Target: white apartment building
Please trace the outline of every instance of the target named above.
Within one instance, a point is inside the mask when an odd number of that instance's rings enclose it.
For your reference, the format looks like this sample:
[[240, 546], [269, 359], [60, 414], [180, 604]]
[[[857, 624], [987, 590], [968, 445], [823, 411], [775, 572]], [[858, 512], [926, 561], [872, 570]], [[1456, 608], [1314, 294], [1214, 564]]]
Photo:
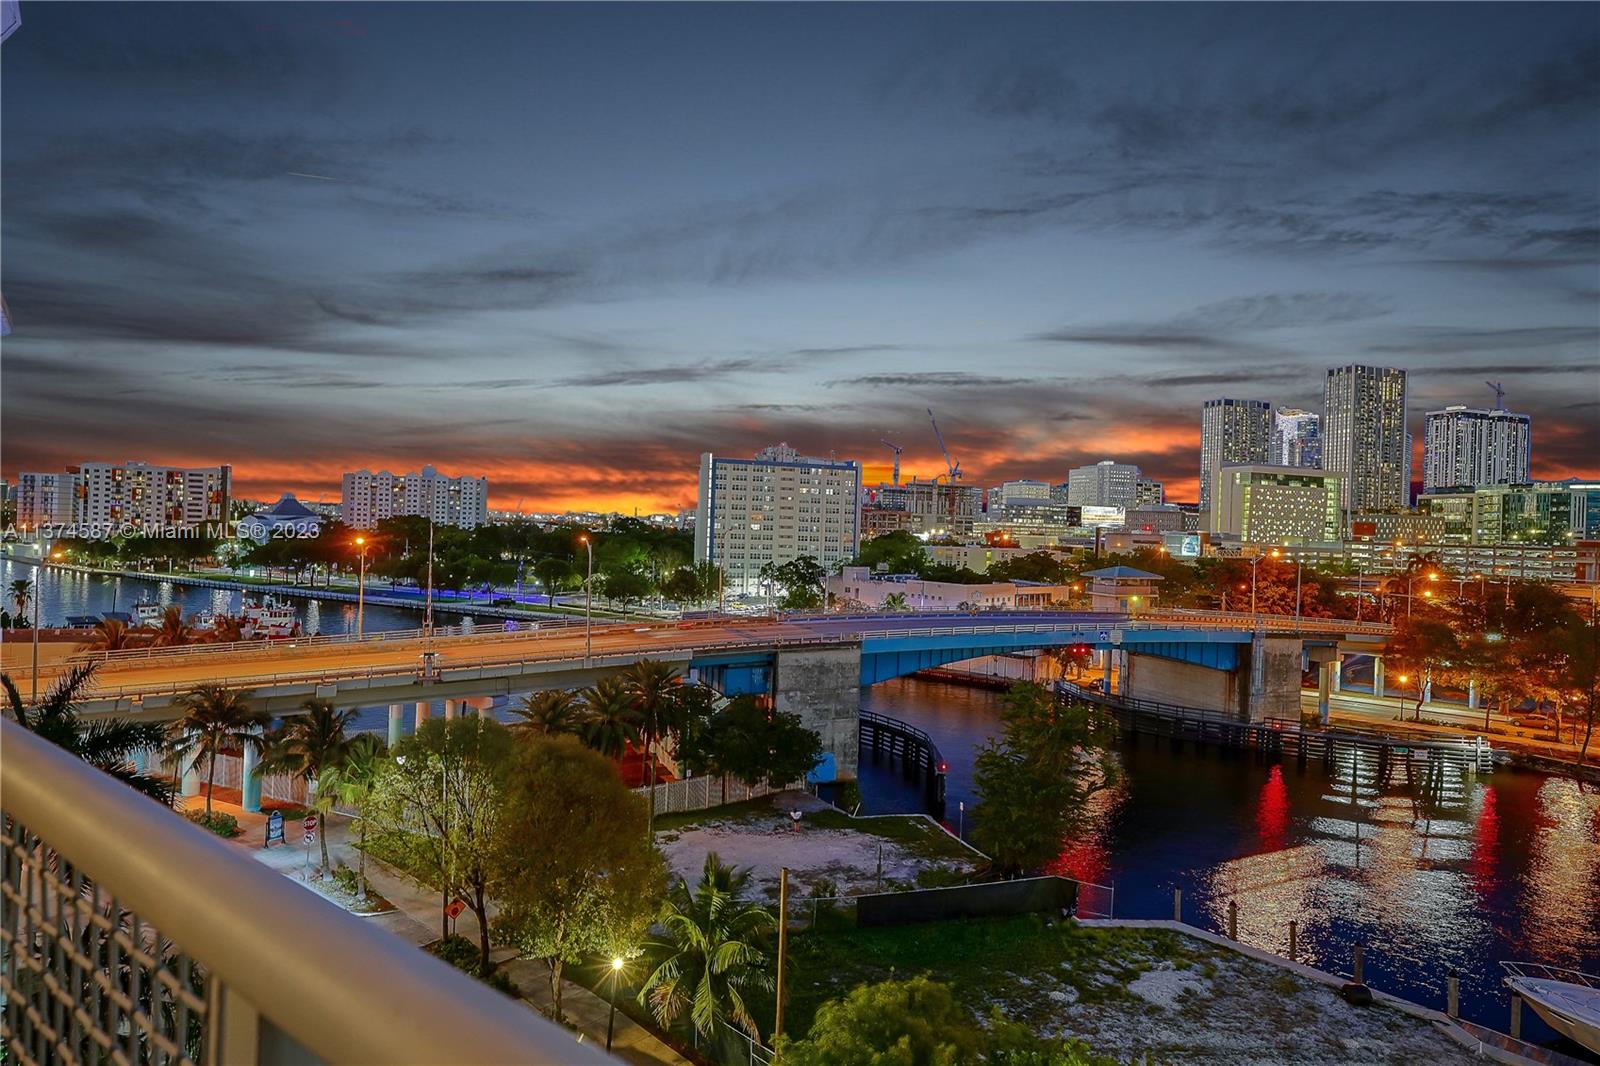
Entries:
[[1429, 493], [1486, 486], [1524, 484], [1530, 482], [1531, 440], [1531, 417], [1501, 409], [1485, 410], [1456, 405], [1427, 413], [1425, 422], [1423, 492]]
[[1275, 436], [1273, 462], [1280, 466], [1321, 468], [1320, 416], [1313, 412], [1289, 408], [1279, 408], [1274, 415]]
[[1406, 427], [1406, 371], [1395, 368], [1352, 365], [1327, 369], [1325, 387], [1325, 409], [1322, 427], [1323, 469], [1340, 476], [1345, 514], [1402, 510], [1409, 506], [1411, 470], [1411, 439]]
[[780, 564], [810, 555], [830, 574], [855, 556], [859, 543], [861, 462], [803, 456], [785, 443], [759, 451], [753, 459], [729, 458], [703, 452], [700, 465], [694, 553], [696, 563], [710, 561], [723, 570], [725, 592], [735, 595], [763, 594], [759, 571], [768, 563]]
[[[1104, 460], [1094, 464], [1074, 468], [1068, 473], [1066, 503], [1075, 506], [1102, 506], [1129, 509], [1138, 505], [1141, 479], [1141, 470], [1134, 465]], [[1148, 482], [1146, 486], [1154, 484], [1156, 494], [1160, 493], [1159, 483]]]
[[19, 521], [32, 525], [43, 523], [72, 524], [89, 532], [131, 526], [146, 530], [190, 529], [227, 521], [232, 467], [182, 468], [132, 461], [124, 463], [85, 462], [59, 474], [23, 473], [20, 478]]
[[341, 519], [352, 528], [370, 529], [385, 519], [398, 516], [420, 516], [430, 518], [434, 523], [471, 529], [487, 523], [489, 482], [486, 477], [442, 475], [430, 464], [417, 472], [402, 475], [364, 470], [343, 474]]
[[1218, 534], [1237, 537], [1245, 543], [1273, 545], [1323, 543], [1340, 540], [1343, 525], [1339, 476], [1295, 467], [1260, 465], [1243, 465], [1221, 467], [1214, 485], [1211, 529]]
[[1222, 398], [1205, 401], [1202, 413], [1201, 465], [1199, 484], [1199, 506], [1202, 514], [1209, 514], [1212, 507], [1212, 483], [1218, 469], [1226, 465], [1272, 463], [1274, 429], [1271, 405], [1265, 401]]
[[76, 477], [68, 473], [20, 472], [18, 480], [16, 521], [19, 527], [31, 530], [43, 525], [67, 525], [73, 523], [76, 498]]

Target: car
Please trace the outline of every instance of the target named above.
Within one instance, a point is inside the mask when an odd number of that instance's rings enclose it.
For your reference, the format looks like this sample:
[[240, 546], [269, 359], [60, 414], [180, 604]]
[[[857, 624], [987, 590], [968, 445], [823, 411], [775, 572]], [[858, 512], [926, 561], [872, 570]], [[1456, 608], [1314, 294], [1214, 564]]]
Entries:
[[511, 597], [499, 597], [491, 601], [493, 606], [502, 607], [508, 607], [515, 606], [517, 601]]

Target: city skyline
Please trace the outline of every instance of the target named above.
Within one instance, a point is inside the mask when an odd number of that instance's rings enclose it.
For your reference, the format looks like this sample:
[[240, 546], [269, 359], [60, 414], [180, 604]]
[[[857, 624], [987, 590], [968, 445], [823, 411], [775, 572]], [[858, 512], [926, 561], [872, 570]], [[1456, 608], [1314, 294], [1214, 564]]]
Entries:
[[869, 8], [630, 8], [620, 38], [615, 10], [471, 7], [435, 21], [423, 7], [34, 7], [7, 49], [3, 94], [8, 172], [4, 288], [15, 331], [6, 340], [4, 476], [97, 460], [232, 467], [238, 496], [336, 498], [344, 471], [423, 467], [489, 478], [492, 508], [670, 511], [693, 504], [699, 453], [746, 455], [784, 439], [804, 452], [862, 461], [866, 483], [889, 479], [885, 437], [904, 447], [904, 477], [944, 471], [924, 410], [932, 406], [971, 486], [1043, 478], [1111, 458], [1164, 483], [1170, 500], [1195, 501], [1202, 402], [1227, 395], [1320, 413], [1325, 368], [1356, 363], [1406, 368], [1415, 483], [1427, 410], [1488, 406], [1488, 380], [1505, 381], [1508, 407], [1533, 417], [1532, 477], [1596, 476], [1597, 435], [1595, 93], [1600, 33], [1582, 8]]

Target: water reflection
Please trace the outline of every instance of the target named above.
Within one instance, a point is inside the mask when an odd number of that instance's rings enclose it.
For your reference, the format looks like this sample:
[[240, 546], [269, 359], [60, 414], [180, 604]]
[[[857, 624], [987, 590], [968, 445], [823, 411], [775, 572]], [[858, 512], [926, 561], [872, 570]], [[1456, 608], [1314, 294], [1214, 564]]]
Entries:
[[[1600, 798], [1569, 780], [1504, 770], [1482, 777], [1406, 760], [1347, 755], [1331, 765], [1262, 762], [1249, 754], [1144, 739], [1119, 751], [1126, 772], [1119, 788], [1095, 796], [1090, 824], [1078, 838], [1064, 842], [1055, 871], [1115, 887], [1116, 915], [1133, 918], [1170, 917], [1174, 887], [1183, 889], [1187, 920], [1225, 931], [1229, 900], [1237, 900], [1241, 940], [1285, 953], [1290, 919], [1298, 922], [1301, 957], [1324, 969], [1349, 972], [1353, 945], [1365, 943], [1367, 979], [1379, 988], [1442, 1008], [1446, 977], [1453, 970], [1461, 975], [1463, 1011], [1468, 1017], [1504, 1028], [1509, 1016], [1497, 962], [1519, 958], [1600, 971]], [[969, 753], [998, 729], [995, 692], [909, 679], [863, 689], [863, 706], [914, 722], [934, 734], [951, 766], [949, 801], [975, 809]], [[916, 809], [917, 797], [892, 771], [865, 766], [861, 786], [869, 811]], [[1525, 1029], [1541, 1040], [1551, 1035], [1524, 1016]]]

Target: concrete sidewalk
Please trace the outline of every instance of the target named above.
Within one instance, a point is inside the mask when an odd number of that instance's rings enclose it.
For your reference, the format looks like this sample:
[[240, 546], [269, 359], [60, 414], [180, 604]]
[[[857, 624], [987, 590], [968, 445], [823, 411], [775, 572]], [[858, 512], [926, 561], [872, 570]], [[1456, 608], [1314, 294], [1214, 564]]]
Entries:
[[[442, 902], [439, 894], [369, 857], [365, 868], [370, 887], [395, 905], [393, 912], [361, 917], [418, 946], [440, 939]], [[244, 812], [238, 804], [214, 799], [213, 810], [238, 817], [242, 834], [227, 842], [284, 875], [287, 880], [306, 891], [314, 891], [300, 879], [307, 866], [307, 847], [302, 843], [303, 832], [299, 818], [285, 818], [286, 845], [262, 848], [268, 812]], [[640, 1066], [689, 1066], [689, 1061], [620, 1011], [616, 1012], [613, 1057]], [[607, 1000], [570, 980], [562, 980], [563, 1011], [578, 1040], [604, 1047], [610, 1005]], [[528, 1008], [545, 1014], [552, 1005], [548, 966], [542, 961], [517, 958], [510, 949], [498, 948], [491, 951], [491, 960], [516, 983]], [[329, 855], [333, 864], [359, 868], [361, 853], [351, 845], [350, 819], [335, 814], [330, 820]], [[468, 909], [455, 921], [455, 932], [475, 942], [480, 932], [475, 916]], [[314, 872], [320, 864], [320, 846], [314, 842], [309, 848], [309, 869]], [[187, 809], [204, 809], [204, 796], [189, 797]]]

